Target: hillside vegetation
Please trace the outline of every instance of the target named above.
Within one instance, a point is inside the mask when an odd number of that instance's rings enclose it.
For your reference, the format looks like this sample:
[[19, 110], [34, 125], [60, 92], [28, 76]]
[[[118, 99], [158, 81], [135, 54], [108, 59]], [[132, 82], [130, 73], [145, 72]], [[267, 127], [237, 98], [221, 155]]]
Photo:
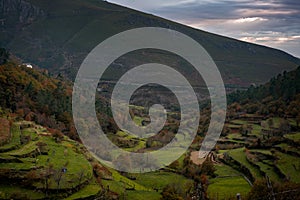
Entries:
[[20, 65], [10, 61], [0, 66], [0, 110], [16, 114], [19, 117], [27, 120], [32, 121], [50, 128], [57, 129], [76, 139], [76, 136], [71, 116], [71, 95], [72, 91], [71, 84], [63, 80], [59, 77], [55, 78], [50, 77], [45, 71], [39, 71], [29, 68], [24, 65]]
[[52, 134], [46, 129], [31, 122], [22, 121], [12, 123], [8, 130], [11, 138], [8, 142], [0, 146], [0, 175], [1, 179], [0, 190], [0, 199], [31, 199], [54, 198], [61, 198], [69, 196], [86, 197], [94, 197], [103, 195], [103, 188], [97, 183], [96, 179], [93, 175], [93, 168], [90, 162], [87, 160], [88, 154], [80, 144], [65, 137]]
[[300, 100], [300, 66], [297, 69], [290, 72], [285, 72], [273, 78], [267, 83], [263, 85], [255, 87], [256, 86], [252, 86], [246, 91], [238, 91], [229, 95], [228, 99], [230, 104], [232, 104], [232, 107], [240, 109], [237, 111], [243, 111], [251, 114], [255, 113], [257, 114], [278, 116], [283, 117], [283, 116], [296, 118], [297, 125], [300, 121], [300, 106], [299, 108]]
[[[225, 126], [220, 139], [215, 147], [216, 157], [222, 163], [220, 167], [224, 164], [238, 171], [238, 173], [232, 174], [225, 172], [222, 177], [211, 178], [212, 183], [208, 190], [213, 198], [218, 199], [228, 198], [231, 196], [235, 196], [234, 193], [226, 193], [226, 187], [232, 179], [242, 175], [249, 183], [252, 187], [250, 192], [249, 186], [245, 185], [238, 189], [242, 196], [252, 199], [269, 199], [273, 194], [278, 199], [297, 199], [300, 191], [300, 180], [299, 176], [300, 164], [299, 144], [300, 120], [299, 110], [300, 100], [300, 89], [299, 85], [300, 75], [300, 68], [290, 72], [285, 72], [279, 75], [264, 85], [255, 87], [253, 86], [246, 91], [240, 91], [230, 94], [228, 98], [231, 104], [228, 107], [228, 111]], [[219, 181], [224, 184], [221, 188]], [[249, 194], [244, 193], [248, 190]]]

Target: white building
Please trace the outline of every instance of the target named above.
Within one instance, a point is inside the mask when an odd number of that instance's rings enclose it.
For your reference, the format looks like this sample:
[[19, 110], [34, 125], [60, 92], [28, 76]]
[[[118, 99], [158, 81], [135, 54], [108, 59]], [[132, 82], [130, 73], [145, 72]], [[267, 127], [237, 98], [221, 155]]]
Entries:
[[32, 65], [28, 63], [24, 63], [23, 65], [22, 63], [22, 66], [26, 66], [27, 68], [31, 68], [32, 70], [33, 66]]

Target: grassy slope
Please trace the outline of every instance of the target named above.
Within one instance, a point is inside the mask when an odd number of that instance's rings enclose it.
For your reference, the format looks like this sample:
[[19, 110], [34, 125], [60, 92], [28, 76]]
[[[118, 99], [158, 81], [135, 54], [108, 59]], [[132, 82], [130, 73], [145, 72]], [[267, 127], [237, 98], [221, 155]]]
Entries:
[[[137, 179], [133, 181], [121, 175], [116, 171], [112, 169], [109, 170], [113, 173], [113, 180], [102, 180], [103, 186], [108, 187], [109, 185], [110, 190], [117, 192], [121, 195], [125, 195], [126, 199], [139, 199], [143, 197], [150, 200], [157, 200], [161, 197], [160, 193], [165, 186], [169, 184], [176, 183], [184, 185], [193, 181], [184, 177], [184, 176], [169, 172], [160, 171], [156, 172], [152, 172], [143, 174], [133, 174], [131, 175]], [[127, 190], [134, 188], [136, 190]], [[158, 191], [153, 190], [157, 189]]]
[[208, 189], [208, 194], [210, 198], [215, 199], [224, 199], [226, 198], [233, 197], [238, 193], [239, 193], [243, 196], [249, 192], [251, 188], [249, 184], [238, 171], [234, 170], [234, 169], [227, 165], [216, 165], [216, 171], [217, 177], [212, 179], [210, 179], [210, 183]]
[[300, 142], [300, 132], [296, 132], [298, 133], [288, 134], [283, 137], [285, 137], [292, 140], [296, 142]]
[[0, 119], [0, 146], [8, 142], [11, 138], [10, 129], [10, 125], [8, 120], [1, 118]]
[[242, 165], [249, 169], [251, 174], [255, 177], [257, 178], [261, 177], [259, 170], [258, 170], [253, 166], [250, 164], [246, 158], [245, 151], [244, 153], [244, 148], [238, 148], [240, 149], [235, 149], [231, 150], [228, 152], [231, 157]]
[[[65, 137], [63, 141], [58, 143], [51, 136], [47, 136], [47, 130], [40, 126], [33, 124], [32, 128], [27, 128], [20, 130], [19, 126], [23, 124], [32, 124], [27, 122], [13, 123], [12, 131], [14, 139], [8, 144], [10, 148], [14, 146], [13, 150], [8, 150], [0, 154], [1, 157], [6, 158], [17, 158], [23, 163], [0, 163], [0, 171], [9, 169], [15, 172], [19, 172], [23, 171], [27, 173], [37, 168], [45, 169], [51, 164], [55, 170], [60, 168], [65, 165], [67, 169], [67, 173], [63, 175], [63, 179], [60, 186], [60, 189], [68, 189], [74, 187], [78, 184], [78, 175], [83, 168], [86, 173], [86, 176], [90, 176], [92, 172], [91, 166], [81, 151], [81, 145]], [[126, 191], [125, 196], [128, 199], [138, 199], [141, 197], [147, 197], [147, 199], [160, 199], [160, 192], [167, 184], [176, 183], [184, 184], [192, 181], [180, 175], [169, 172], [155, 172], [139, 175], [132, 175], [136, 176], [136, 180], [130, 180], [113, 169], [109, 169], [112, 173], [113, 180], [102, 180], [102, 183], [105, 189], [108, 185], [110, 189], [122, 195], [125, 188], [130, 189], [135, 187], [135, 191]], [[0, 198], [8, 198], [16, 193], [25, 195], [24, 197], [29, 197], [35, 199], [44, 198], [44, 193], [33, 192], [30, 188], [11, 185], [8, 187], [5, 183], [5, 185], [0, 185]], [[83, 198], [97, 194], [101, 189], [99, 185], [95, 184], [94, 179], [89, 184], [85, 186], [77, 192], [69, 196], [68, 199]], [[28, 157], [29, 153], [35, 154], [38, 142], [42, 142], [47, 143], [48, 155], [42, 155], [36, 154], [38, 157]], [[20, 144], [20, 135], [30, 135], [33, 141], [23, 145]], [[57, 186], [54, 179], [50, 177], [50, 189], [56, 190]], [[36, 189], [45, 187], [39, 181], [32, 184]], [[120, 131], [119, 135], [127, 136]], [[155, 187], [159, 191], [154, 191]]]
[[15, 125], [14, 124], [11, 128], [11, 132], [13, 132], [13, 133], [11, 137], [12, 138], [10, 142], [11, 143], [6, 144], [2, 146], [0, 146], [0, 152], [8, 151], [18, 147], [20, 144], [20, 133], [19, 126]]
[[[298, 182], [299, 177], [298, 177], [300, 166], [298, 160], [300, 159], [296, 156], [299, 151], [297, 147], [287, 143], [287, 141], [284, 141], [274, 147], [282, 149], [279, 151], [273, 148], [263, 149], [250, 149], [251, 156], [254, 157], [253, 163], [249, 162], [246, 158], [246, 153], [244, 152], [244, 148], [240, 148], [231, 150], [221, 150], [220, 153], [224, 152], [228, 152], [231, 157], [242, 165], [249, 169], [252, 175], [256, 178], [263, 178], [261, 174], [266, 174], [272, 181], [281, 182], [283, 181], [278, 173], [276, 167], [287, 177], [294, 182]], [[232, 127], [229, 125], [240, 124], [249, 124], [252, 128], [251, 136], [261, 137], [261, 131], [262, 127], [260, 125], [254, 124], [245, 120], [233, 120], [229, 123], [228, 127]], [[268, 126], [267, 120], [262, 121], [266, 126], [264, 129], [270, 130], [274, 128], [278, 128], [282, 119], [278, 117], [272, 117], [273, 121], [273, 126], [271, 127]], [[299, 141], [299, 133], [294, 132], [284, 135], [285, 138], [292, 140], [295, 142]], [[240, 133], [228, 134], [225, 141], [232, 142], [236, 138], [242, 138]], [[288, 155], [281, 152], [294, 152], [296, 155]], [[294, 119], [289, 119], [291, 126], [294, 122]], [[254, 163], [259, 169], [259, 170], [253, 165]], [[248, 142], [245, 140], [246, 144]], [[271, 158], [274, 157], [274, 159]]]
[[292, 181], [295, 182], [300, 183], [300, 161], [298, 157], [293, 156], [286, 154], [282, 154], [284, 153], [277, 152], [276, 155], [278, 156], [279, 160], [277, 161], [277, 165], [280, 170]]
[[[67, 169], [67, 173], [63, 174], [60, 189], [69, 189], [75, 187], [91, 178], [90, 183], [77, 193], [74, 194], [75, 197], [87, 197], [100, 191], [100, 186], [95, 184], [92, 174], [92, 166], [86, 159], [83, 153], [80, 149], [81, 146], [76, 142], [66, 138], [61, 143], [57, 143], [51, 136], [41, 135], [37, 135], [42, 133], [45, 134], [45, 130], [39, 126], [35, 126], [35, 128], [27, 128], [20, 131], [19, 126], [22, 123], [14, 123], [12, 127], [12, 132], [14, 139], [8, 144], [0, 148], [8, 146], [16, 150], [7, 151], [0, 154], [1, 158], [18, 158], [21, 163], [10, 162], [8, 163], [0, 163], [0, 171], [3, 176], [16, 176], [13, 174], [17, 173], [17, 177], [24, 173], [25, 173], [25, 181], [28, 172], [37, 174], [42, 173], [43, 169], [47, 169], [51, 164], [54, 170], [60, 170], [65, 165]], [[19, 185], [14, 179], [10, 179], [10, 184], [0, 184], [0, 198], [8, 198], [12, 195], [16, 195], [16, 192], [27, 196], [33, 199], [44, 197], [44, 193], [38, 193], [29, 188]], [[41, 155], [36, 152], [38, 142], [42, 142], [47, 143], [48, 155]], [[30, 134], [33, 139], [35, 140], [23, 145], [20, 144], [20, 135], [24, 135]], [[31, 187], [38, 189], [44, 187], [42, 182], [36, 180], [31, 183]], [[57, 186], [53, 177], [51, 175], [49, 189], [56, 189]], [[78, 176], [82, 169], [84, 169], [84, 177], [80, 184], [78, 180]], [[30, 157], [26, 154], [31, 153], [37, 156]], [[11, 170], [8, 174], [3, 174], [7, 170]]]

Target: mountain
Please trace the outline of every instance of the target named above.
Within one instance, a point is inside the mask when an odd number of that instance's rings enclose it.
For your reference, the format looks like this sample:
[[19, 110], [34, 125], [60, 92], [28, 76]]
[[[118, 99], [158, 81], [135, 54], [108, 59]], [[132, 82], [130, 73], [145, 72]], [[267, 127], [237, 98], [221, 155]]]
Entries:
[[[52, 73], [57, 74], [61, 73], [74, 80], [75, 75], [81, 63], [87, 54], [99, 43], [109, 37], [122, 31], [134, 28], [147, 26], [170, 28], [186, 34], [194, 39], [202, 45], [209, 53], [216, 63], [223, 77], [225, 84], [229, 85], [247, 86], [253, 83], [260, 84], [266, 82], [272, 77], [285, 70], [289, 71], [295, 68], [300, 64], [300, 60], [282, 51], [221, 36], [188, 27], [171, 21], [123, 7], [103, 1], [95, 0], [75, 0], [71, 1], [65, 0], [0, 0], [0, 46], [5, 47], [25, 61], [39, 66], [48, 70]], [[191, 75], [188, 70], [184, 68], [186, 75]], [[160, 57], [161, 53], [156, 55]], [[192, 79], [197, 80], [193, 76]]]

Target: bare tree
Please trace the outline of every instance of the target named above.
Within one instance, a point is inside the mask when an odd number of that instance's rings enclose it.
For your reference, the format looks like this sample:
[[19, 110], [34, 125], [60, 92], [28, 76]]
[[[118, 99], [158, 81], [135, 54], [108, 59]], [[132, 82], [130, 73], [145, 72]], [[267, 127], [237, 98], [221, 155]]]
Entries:
[[81, 169], [77, 174], [78, 185], [80, 186], [85, 177], [85, 170], [83, 169]]
[[42, 173], [43, 178], [44, 176], [43, 181], [44, 179], [44, 186], [45, 194], [47, 197], [48, 193], [49, 187], [51, 183], [51, 178], [50, 180], [52, 173], [53, 175], [53, 166], [54, 165], [50, 164], [49, 165]]
[[63, 177], [63, 173], [65, 173], [61, 170], [63, 169], [58, 168], [60, 169], [55, 170], [53, 176], [57, 186], [57, 193], [60, 188], [60, 185]]

